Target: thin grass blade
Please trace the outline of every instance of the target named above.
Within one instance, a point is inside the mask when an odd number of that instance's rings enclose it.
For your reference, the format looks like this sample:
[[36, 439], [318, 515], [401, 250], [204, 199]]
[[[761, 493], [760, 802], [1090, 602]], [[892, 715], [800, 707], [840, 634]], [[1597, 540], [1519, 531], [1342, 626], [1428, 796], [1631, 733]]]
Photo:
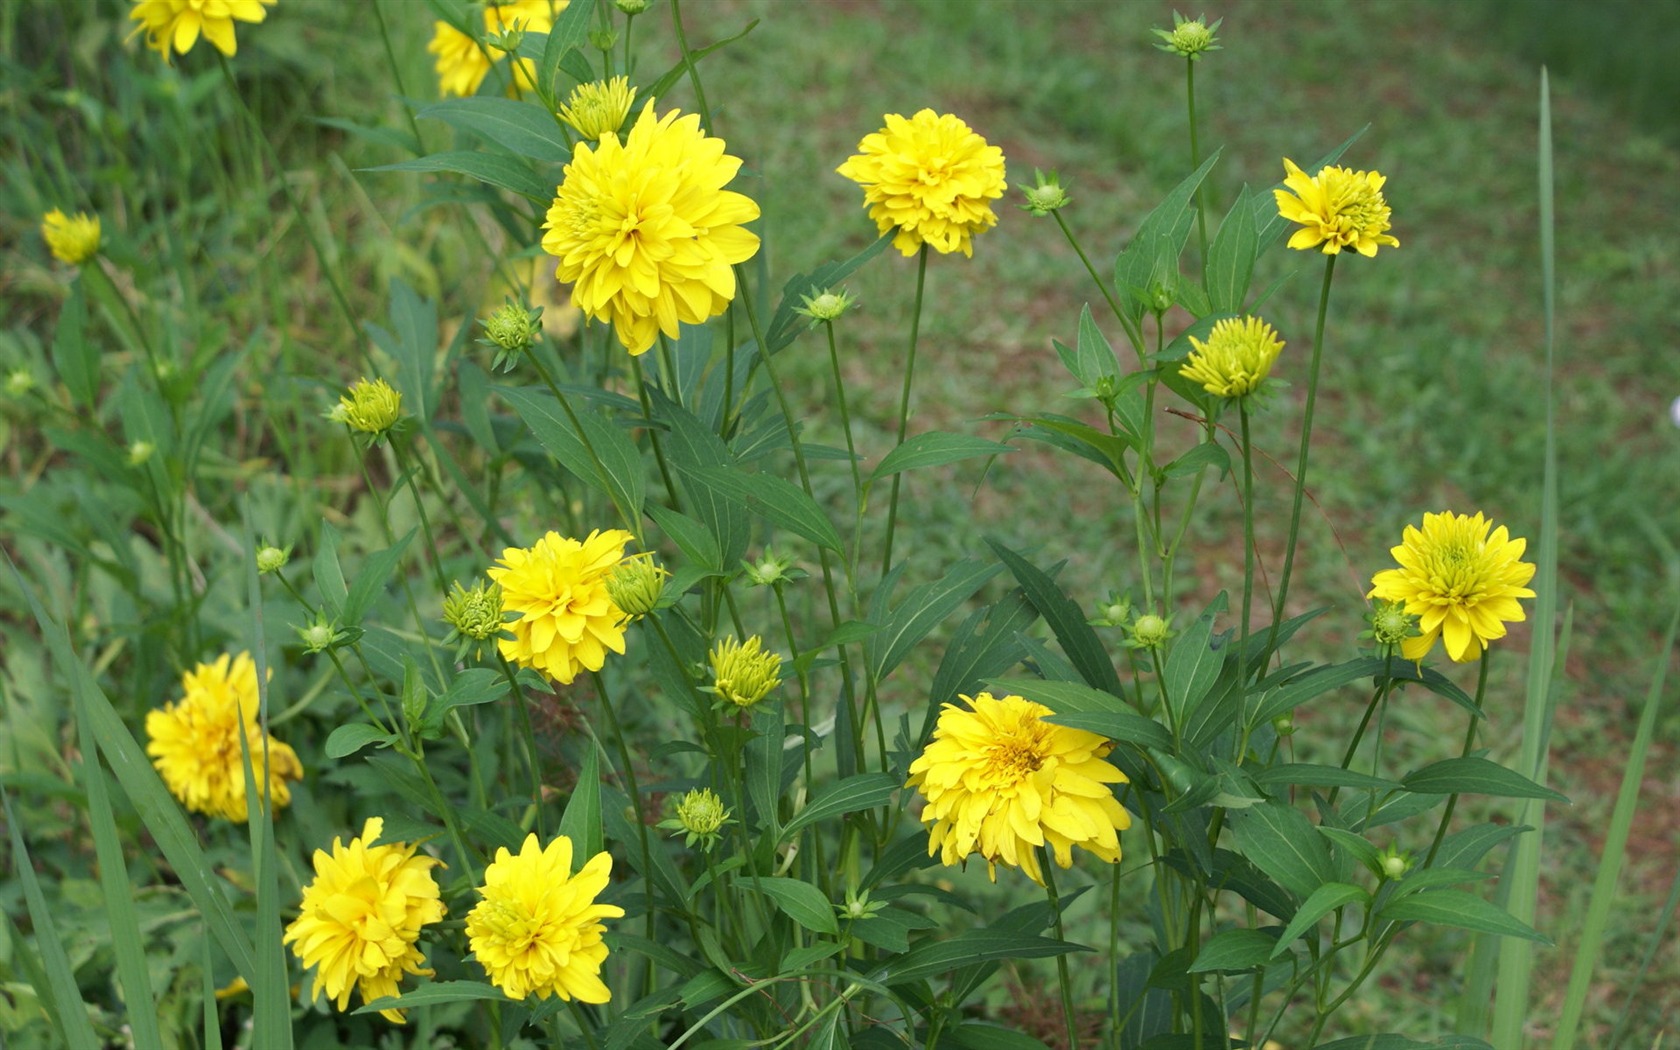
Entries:
[[[3, 807], [10, 835], [15, 871], [22, 885], [46, 979], [36, 990], [52, 1018], [55, 1027], [70, 1050], [99, 1050], [100, 1044], [87, 1017], [87, 1009], [33, 868], [33, 863], [20, 830], [21, 825], [12, 807], [9, 794], [0, 786], [0, 807]], [[27, 942], [20, 936], [14, 939], [27, 951]]]

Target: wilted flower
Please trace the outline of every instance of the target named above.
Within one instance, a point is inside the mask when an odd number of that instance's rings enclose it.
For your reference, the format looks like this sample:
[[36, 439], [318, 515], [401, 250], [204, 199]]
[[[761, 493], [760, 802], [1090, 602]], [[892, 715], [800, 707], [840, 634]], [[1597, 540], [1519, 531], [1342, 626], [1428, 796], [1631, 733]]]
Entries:
[[245, 769], [246, 754], [261, 791], [266, 747], [268, 794], [276, 810], [290, 803], [288, 780], [301, 779], [303, 770], [294, 750], [264, 733], [258, 719], [260, 701], [255, 665], [247, 652], [235, 656], [224, 654], [213, 663], [201, 663], [183, 675], [181, 699], [146, 715], [147, 753], [171, 793], [189, 810], [243, 823], [247, 817]]
[[147, 46], [161, 54], [167, 63], [173, 53], [185, 54], [193, 48], [201, 35], [226, 57], [234, 57], [237, 50], [234, 22], [260, 23], [267, 17], [266, 7], [274, 6], [277, 0], [136, 0], [128, 18], [139, 23], [133, 34], [145, 33]]
[[1374, 574], [1368, 596], [1404, 604], [1406, 612], [1418, 616], [1421, 635], [1402, 640], [1401, 653], [1407, 660], [1420, 661], [1441, 638], [1451, 660], [1462, 663], [1483, 654], [1490, 641], [1506, 636], [1505, 622], [1521, 622], [1526, 618], [1518, 599], [1536, 596], [1527, 586], [1537, 569], [1521, 559], [1527, 545], [1524, 539], [1511, 539], [1503, 525], [1489, 533], [1492, 524], [1480, 513], [1470, 516], [1447, 512], [1424, 514], [1422, 530], [1406, 525], [1402, 544], [1390, 550], [1399, 567]]
[[[399, 994], [399, 984], [405, 975], [431, 976], [417, 942], [424, 926], [441, 921], [446, 914], [431, 870], [442, 862], [418, 852], [415, 844], [398, 842], [375, 845], [383, 830], [382, 818], [368, 818], [360, 835], [346, 846], [335, 836], [331, 855], [318, 848], [313, 855], [314, 878], [303, 890], [299, 916], [287, 926], [283, 943], [289, 943], [304, 968], [314, 968], [311, 1000], [327, 995], [341, 1012], [347, 1010], [353, 985], [364, 1003]], [[401, 1010], [382, 1010], [382, 1017], [399, 1024], [405, 1020]]]
[[624, 916], [621, 907], [595, 903], [610, 881], [611, 856], [604, 852], [595, 855], [574, 875], [571, 871], [573, 844], [567, 836], [558, 836], [545, 848], [539, 848], [536, 834], [529, 834], [517, 856], [501, 846], [484, 873], [485, 884], [477, 889], [482, 898], [467, 917], [466, 928], [471, 951], [486, 971], [492, 983], [513, 999], [522, 1000], [533, 994], [546, 999], [557, 993], [563, 1000], [606, 1004], [611, 993], [598, 975], [608, 953], [601, 919]]
[[759, 217], [759, 208], [749, 197], [723, 188], [737, 174], [741, 161], [725, 153], [725, 143], [701, 130], [698, 115], [683, 116], [676, 110], [657, 117], [651, 99], [621, 144], [617, 136], [606, 136], [594, 147], [577, 145], [544, 225], [543, 250], [558, 258], [557, 279], [573, 283], [573, 301], [588, 317], [612, 323], [619, 342], [634, 356], [648, 351], [658, 333], [678, 339], [681, 323], [699, 324], [724, 312], [737, 293], [733, 266], [754, 256], [760, 239], [741, 225]]
[[[547, 33], [552, 29], [557, 15], [567, 6], [568, 0], [508, 0], [500, 3], [487, 3], [484, 8], [485, 43], [476, 42], [471, 36], [440, 20], [434, 23], [434, 36], [427, 49], [436, 57], [435, 66], [442, 95], [470, 96], [475, 94], [495, 61], [508, 52], [496, 43], [509, 44], [509, 35], [530, 32]], [[535, 66], [531, 59], [516, 58], [513, 67], [514, 91], [528, 91], [534, 88]]]
[[65, 264], [78, 266], [97, 255], [101, 239], [101, 224], [98, 217], [79, 212], [72, 217], [55, 208], [44, 216], [41, 226], [41, 233], [52, 255]]
[[881, 235], [896, 230], [893, 245], [908, 257], [925, 243], [943, 254], [958, 251], [972, 257], [972, 237], [996, 225], [997, 218], [990, 204], [1007, 190], [1004, 155], [958, 117], [924, 108], [908, 119], [898, 114], [886, 114], [884, 128], [861, 139], [857, 152], [836, 170], [864, 189], [865, 204]]
[[1390, 228], [1390, 210], [1381, 191], [1386, 179], [1375, 171], [1356, 171], [1336, 166], [1327, 166], [1310, 178], [1292, 161], [1285, 157], [1286, 177], [1283, 188], [1273, 190], [1281, 217], [1301, 225], [1287, 244], [1291, 249], [1306, 250], [1322, 244], [1323, 254], [1336, 255], [1349, 247], [1368, 257], [1374, 257], [1380, 246], [1399, 247], [1398, 239], [1385, 232]]
[[1284, 345], [1269, 324], [1255, 317], [1225, 318], [1214, 325], [1206, 343], [1194, 336], [1189, 336], [1193, 349], [1179, 370], [1181, 375], [1202, 385], [1207, 392], [1218, 397], [1238, 399], [1255, 393], [1268, 375]]
[[779, 673], [781, 658], [779, 654], [762, 649], [762, 639], [755, 635], [742, 642], [732, 636], [718, 642], [709, 655], [714, 684], [711, 689], [719, 698], [742, 708], [751, 707], [759, 702], [780, 683]]
[[340, 398], [339, 403], [343, 410], [343, 422], [354, 431], [369, 435], [376, 443], [398, 427], [402, 417], [400, 393], [383, 379], [369, 380], [363, 377], [351, 385], [346, 394]]
[[632, 103], [633, 91], [626, 76], [616, 76], [607, 80], [579, 84], [559, 110], [559, 117], [586, 139], [598, 140], [608, 135], [615, 135], [627, 117]]
[[592, 531], [582, 542], [550, 531], [529, 549], [505, 548], [498, 566], [490, 568], [486, 574], [501, 587], [504, 608], [520, 615], [502, 626], [514, 636], [498, 641], [501, 654], [514, 663], [539, 670], [561, 684], [570, 684], [581, 670], [600, 671], [608, 651], [624, 653], [625, 614], [611, 599], [606, 580], [623, 559], [623, 548], [633, 537], [625, 530]]
[[982, 692], [968, 701], [970, 709], [944, 704], [932, 741], [911, 765], [907, 786], [918, 788], [928, 802], [920, 817], [930, 828], [929, 855], [940, 854], [943, 864], [956, 865], [975, 852], [985, 859], [993, 879], [998, 861], [1019, 867], [1033, 881], [1044, 884], [1036, 847], [1047, 846], [1061, 868], [1072, 866], [1072, 846], [1079, 845], [1112, 864], [1122, 859], [1118, 831], [1130, 827], [1130, 817], [1115, 798], [1110, 785], [1127, 781], [1125, 774], [1104, 759], [1113, 745], [1097, 734], [1044, 721], [1051, 709], [1013, 694], [999, 699]]
[[1223, 19], [1215, 20], [1210, 26], [1202, 15], [1193, 20], [1187, 20], [1174, 10], [1174, 26], [1172, 30], [1155, 29], [1151, 30], [1165, 42], [1155, 45], [1158, 49], [1180, 55], [1197, 62], [1203, 53], [1221, 49], [1217, 42], [1216, 32]]

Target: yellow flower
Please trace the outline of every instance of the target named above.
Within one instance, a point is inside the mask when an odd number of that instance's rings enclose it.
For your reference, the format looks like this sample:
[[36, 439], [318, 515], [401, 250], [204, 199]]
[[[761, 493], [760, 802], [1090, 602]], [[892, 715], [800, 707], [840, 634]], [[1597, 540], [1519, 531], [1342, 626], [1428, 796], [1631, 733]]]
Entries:
[[997, 219], [989, 202], [1002, 196], [1006, 189], [1004, 157], [1000, 148], [990, 145], [958, 117], [924, 108], [908, 120], [899, 114], [886, 114], [884, 128], [861, 139], [857, 152], [836, 170], [862, 187], [869, 213], [882, 235], [896, 229], [893, 245], [908, 257], [925, 243], [942, 253], [957, 251], [972, 257], [971, 237], [994, 226]]
[[[147, 715], [148, 753], [170, 792], [190, 810], [243, 823], [247, 817], [244, 765], [240, 742], [242, 733], [259, 786], [262, 773], [264, 734], [258, 720], [259, 695], [254, 661], [244, 652], [234, 657], [224, 654], [211, 664], [201, 663], [183, 676], [183, 698]], [[270, 798], [277, 809], [290, 803], [288, 779], [301, 779], [303, 770], [293, 749], [269, 736], [267, 746]]]
[[1398, 240], [1385, 232], [1390, 228], [1390, 210], [1381, 191], [1386, 179], [1379, 172], [1354, 171], [1336, 166], [1327, 166], [1310, 178], [1287, 157], [1285, 188], [1273, 190], [1281, 217], [1301, 225], [1288, 242], [1290, 248], [1304, 250], [1323, 244], [1322, 251], [1329, 256], [1338, 254], [1345, 248], [1352, 248], [1364, 256], [1373, 257], [1380, 246], [1399, 247]]
[[742, 708], [754, 706], [780, 683], [779, 673], [781, 662], [780, 654], [762, 649], [762, 639], [755, 635], [742, 642], [732, 636], [717, 643], [709, 655], [714, 681], [712, 689], [720, 698]]
[[[475, 94], [494, 62], [508, 52], [489, 43], [482, 44], [445, 21], [436, 21], [428, 51], [436, 56], [435, 66], [442, 95], [470, 96]], [[566, 7], [569, 0], [510, 0], [504, 3], [489, 3], [484, 7], [485, 35], [497, 37], [511, 31], [546, 33], [552, 29], [556, 16]], [[514, 63], [514, 81], [518, 91], [528, 91], [534, 88], [535, 66], [531, 60], [520, 58]]]
[[943, 864], [954, 865], [976, 852], [985, 858], [993, 879], [997, 861], [1018, 866], [1031, 880], [1044, 884], [1035, 847], [1047, 844], [1061, 868], [1072, 866], [1071, 846], [1079, 845], [1110, 863], [1122, 859], [1118, 831], [1130, 827], [1130, 817], [1117, 801], [1109, 785], [1128, 781], [1120, 770], [1104, 760], [1113, 744], [1096, 734], [1043, 721], [1051, 709], [1013, 694], [999, 699], [984, 692], [969, 700], [971, 710], [945, 704], [930, 745], [911, 765], [908, 786], [919, 788], [927, 800], [921, 820], [931, 825], [929, 855], [940, 852]]
[[1193, 348], [1180, 370], [1181, 375], [1198, 383], [1210, 394], [1226, 398], [1241, 398], [1256, 391], [1268, 375], [1284, 344], [1268, 324], [1255, 317], [1225, 318], [1214, 325], [1206, 342], [1190, 336]]
[[680, 323], [698, 324], [724, 312], [737, 291], [732, 265], [753, 257], [760, 239], [740, 225], [758, 218], [760, 209], [749, 197], [723, 188], [735, 175], [742, 161], [725, 153], [723, 140], [705, 135], [697, 115], [682, 116], [676, 109], [658, 118], [650, 100], [622, 144], [616, 136], [606, 136], [593, 150], [586, 144], [577, 145], [544, 225], [543, 249], [560, 260], [556, 273], [559, 280], [574, 283], [573, 303], [591, 318], [612, 323], [619, 341], [634, 356], [649, 350], [658, 331], [677, 339]]
[[401, 419], [401, 394], [383, 379], [369, 380], [363, 377], [350, 386], [339, 402], [344, 423], [354, 431], [380, 438], [396, 427]]
[[[341, 1012], [347, 1009], [352, 985], [356, 986], [363, 1003], [399, 994], [399, 983], [406, 974], [430, 976], [434, 971], [423, 968], [425, 958], [417, 943], [423, 926], [441, 921], [446, 915], [431, 869], [442, 862], [417, 852], [417, 845], [401, 842], [372, 845], [384, 830], [382, 818], [368, 818], [360, 835], [346, 846], [335, 836], [331, 855], [317, 848], [312, 858], [316, 877], [303, 890], [299, 917], [287, 926], [284, 938], [305, 968], [315, 968], [311, 997], [318, 1000], [324, 992]], [[402, 1010], [381, 1010], [387, 1020], [404, 1023]]]
[[79, 212], [69, 218], [60, 210], [55, 208], [44, 216], [41, 226], [41, 233], [52, 255], [68, 265], [80, 265], [98, 254], [101, 237], [101, 224], [98, 217]]
[[623, 559], [623, 547], [633, 536], [624, 530], [594, 531], [582, 542], [550, 531], [531, 548], [505, 548], [498, 567], [489, 568], [487, 576], [502, 587], [503, 608], [520, 616], [503, 627], [514, 635], [499, 641], [500, 652], [510, 661], [541, 671], [562, 684], [570, 684], [581, 670], [597, 671], [603, 666], [607, 650], [623, 654], [626, 614], [611, 600], [606, 580]]
[[274, 6], [277, 0], [136, 0], [129, 17], [140, 24], [134, 34], [145, 33], [147, 46], [159, 52], [167, 62], [173, 53], [184, 55], [193, 48], [201, 34], [226, 57], [234, 57], [237, 49], [234, 22], [260, 23], [266, 19], [266, 7]]
[[558, 114], [561, 119], [579, 132], [585, 139], [598, 140], [607, 135], [616, 133], [627, 117], [632, 103], [633, 92], [626, 76], [617, 76], [609, 80], [580, 84], [572, 92]]
[[1526, 585], [1536, 572], [1534, 565], [1520, 560], [1527, 546], [1524, 539], [1510, 539], [1504, 525], [1489, 533], [1491, 523], [1479, 511], [1474, 517], [1447, 512], [1424, 515], [1422, 531], [1407, 525], [1402, 544], [1390, 550], [1400, 567], [1375, 573], [1368, 596], [1405, 604], [1405, 612], [1418, 617], [1419, 636], [1403, 638], [1400, 651], [1407, 660], [1421, 661], [1441, 637], [1452, 660], [1463, 663], [1484, 653], [1489, 642], [1506, 635], [1505, 622], [1522, 622], [1526, 617], [1517, 599], [1536, 596]]
[[594, 902], [610, 881], [611, 857], [605, 851], [594, 856], [574, 875], [571, 871], [574, 847], [567, 836], [558, 836], [545, 848], [539, 848], [536, 834], [529, 834], [516, 856], [502, 846], [484, 873], [485, 883], [478, 891], [482, 898], [467, 917], [466, 928], [471, 950], [496, 986], [515, 1000], [534, 994], [545, 999], [556, 993], [564, 1000], [598, 1004], [609, 1002], [610, 993], [598, 973], [608, 953], [601, 919], [623, 917], [623, 908]]

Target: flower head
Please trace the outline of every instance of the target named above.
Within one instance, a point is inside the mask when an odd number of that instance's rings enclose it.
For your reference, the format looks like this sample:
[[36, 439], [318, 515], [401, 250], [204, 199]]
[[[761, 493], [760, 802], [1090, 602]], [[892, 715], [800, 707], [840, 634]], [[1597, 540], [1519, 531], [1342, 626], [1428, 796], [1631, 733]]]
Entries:
[[243, 753], [247, 753], [260, 790], [266, 742], [269, 795], [275, 808], [284, 807], [291, 800], [287, 780], [301, 779], [303, 770], [294, 750], [264, 733], [258, 721], [259, 696], [255, 665], [247, 652], [236, 656], [222, 655], [213, 663], [201, 663], [183, 676], [181, 699], [146, 715], [147, 751], [168, 789], [189, 810], [243, 823], [248, 816]]
[[68, 265], [80, 265], [97, 255], [101, 238], [101, 224], [98, 217], [79, 212], [71, 218], [55, 208], [44, 216], [41, 226], [41, 233], [52, 255]]
[[[509, 35], [525, 32], [550, 32], [556, 17], [567, 5], [568, 0], [508, 0], [485, 4], [484, 19], [486, 42], [481, 43], [443, 20], [435, 22], [433, 38], [427, 50], [436, 56], [435, 64], [441, 95], [471, 96], [475, 94], [494, 62], [508, 52], [490, 41], [489, 37], [507, 45]], [[514, 91], [533, 90], [535, 80], [535, 65], [530, 59], [518, 58], [513, 67]]]
[[369, 380], [363, 377], [351, 385], [339, 402], [343, 409], [343, 421], [354, 431], [372, 436], [376, 441], [397, 427], [402, 417], [401, 406], [401, 393], [382, 379]]
[[1526, 586], [1535, 573], [1535, 565], [1522, 561], [1526, 540], [1510, 538], [1504, 525], [1490, 531], [1491, 523], [1479, 512], [1474, 517], [1447, 512], [1424, 514], [1422, 530], [1407, 525], [1402, 544], [1390, 550], [1399, 567], [1375, 573], [1368, 596], [1404, 604], [1406, 612], [1418, 617], [1419, 636], [1403, 638], [1400, 651], [1407, 660], [1420, 661], [1443, 638], [1449, 658], [1463, 663], [1482, 654], [1490, 642], [1506, 635], [1505, 623], [1526, 619], [1518, 599], [1536, 595]]
[[1071, 199], [1066, 190], [1060, 183], [1058, 174], [1054, 171], [1047, 175], [1042, 171], [1035, 169], [1035, 185], [1022, 188], [1027, 202], [1019, 207], [1036, 216], [1043, 217], [1061, 209], [1071, 203]]
[[1390, 210], [1381, 191], [1387, 178], [1376, 172], [1355, 171], [1337, 166], [1327, 166], [1310, 178], [1292, 161], [1285, 157], [1286, 177], [1283, 188], [1273, 190], [1281, 217], [1301, 225], [1287, 244], [1291, 249], [1306, 250], [1322, 244], [1323, 254], [1336, 255], [1349, 247], [1368, 257], [1374, 257], [1380, 246], [1399, 247], [1398, 239], [1385, 232], [1390, 228]]
[[705, 787], [687, 791], [679, 802], [676, 817], [660, 822], [659, 827], [684, 834], [686, 845], [692, 847], [698, 842], [707, 851], [715, 844], [723, 827], [729, 823], [731, 813], [715, 793]]
[[[437, 859], [418, 853], [416, 844], [399, 842], [374, 845], [384, 829], [381, 817], [366, 820], [361, 835], [345, 845], [335, 836], [331, 854], [317, 848], [312, 858], [316, 877], [303, 890], [299, 916], [287, 926], [283, 943], [289, 943], [304, 968], [314, 968], [311, 999], [319, 999], [324, 992], [341, 1012], [347, 1009], [352, 985], [364, 1003], [396, 994], [405, 974], [431, 976], [417, 942], [424, 926], [441, 921], [446, 915], [431, 869], [442, 864]], [[380, 1011], [387, 1020], [403, 1023], [402, 1010]]]
[[146, 34], [146, 46], [159, 52], [167, 62], [173, 53], [184, 55], [193, 48], [201, 35], [226, 57], [234, 57], [237, 50], [234, 22], [260, 23], [267, 17], [266, 7], [274, 6], [277, 0], [136, 0], [128, 17], [139, 23], [134, 32]]
[[254, 557], [258, 573], [265, 575], [275, 573], [284, 567], [289, 559], [290, 548], [282, 548], [269, 544], [264, 544], [257, 548]]
[[616, 135], [629, 113], [633, 97], [633, 91], [626, 76], [616, 76], [608, 80], [579, 84], [559, 110], [559, 117], [586, 139], [599, 140], [608, 135]]
[[562, 999], [593, 1003], [608, 1003], [611, 993], [598, 975], [608, 952], [600, 919], [622, 917], [623, 908], [594, 902], [608, 884], [612, 859], [605, 851], [594, 856], [574, 875], [571, 871], [573, 844], [567, 836], [558, 836], [545, 848], [539, 848], [536, 834], [530, 834], [516, 856], [502, 846], [484, 873], [485, 884], [477, 890], [482, 898], [467, 917], [466, 930], [472, 951], [495, 985], [512, 998], [522, 1000], [532, 994], [545, 999], [557, 993]]
[[754, 256], [760, 239], [741, 225], [759, 217], [759, 206], [746, 196], [723, 188], [737, 174], [741, 161], [725, 153], [724, 142], [701, 131], [699, 117], [674, 110], [659, 118], [650, 100], [621, 144], [617, 136], [606, 136], [592, 149], [584, 143], [575, 148], [544, 225], [543, 250], [558, 258], [557, 279], [573, 283], [573, 302], [589, 317], [611, 323], [621, 344], [634, 356], [649, 350], [658, 332], [677, 339], [680, 323], [698, 324], [723, 312], [737, 292], [733, 266]]
[[972, 258], [972, 237], [997, 224], [990, 201], [1001, 197], [1007, 188], [1004, 155], [956, 116], [923, 109], [908, 119], [898, 114], [886, 114], [884, 128], [861, 139], [857, 152], [836, 170], [863, 187], [866, 205], [881, 234], [896, 231], [893, 244], [906, 256], [913, 254], [925, 243], [943, 254], [958, 251]]
[[527, 309], [509, 299], [489, 316], [480, 321], [486, 336], [478, 341], [483, 345], [494, 346], [497, 350], [492, 367], [497, 370], [510, 371], [542, 334], [542, 307]]
[[1172, 30], [1155, 29], [1151, 30], [1165, 42], [1155, 45], [1157, 49], [1181, 55], [1192, 61], [1198, 61], [1203, 53], [1221, 49], [1217, 42], [1216, 32], [1223, 19], [1216, 19], [1210, 26], [1202, 15], [1192, 20], [1183, 18], [1176, 10], [1173, 14], [1174, 26]]
[[610, 599], [632, 620], [646, 616], [656, 608], [663, 593], [665, 581], [671, 574], [656, 562], [650, 553], [625, 558], [607, 577], [606, 586]]
[[1266, 378], [1284, 345], [1269, 324], [1251, 316], [1225, 319], [1214, 324], [1206, 343], [1191, 335], [1190, 340], [1193, 347], [1180, 371], [1181, 375], [1202, 385], [1213, 396], [1236, 399], [1255, 393]]
[[451, 628], [451, 639], [460, 642], [456, 659], [462, 658], [469, 649], [476, 653], [483, 643], [493, 638], [500, 632], [504, 619], [504, 603], [502, 590], [498, 585], [480, 580], [469, 591], [456, 581], [452, 592], [443, 599], [442, 618]]
[[803, 306], [793, 311], [797, 314], [811, 319], [812, 327], [825, 322], [832, 322], [838, 319], [858, 301], [842, 288], [840, 289], [824, 289], [810, 295], [802, 295]]
[[780, 683], [781, 655], [762, 648], [762, 639], [755, 635], [742, 642], [732, 636], [718, 642], [708, 655], [714, 681], [711, 690], [721, 699], [743, 708], [754, 706]]
[[1174, 634], [1170, 627], [1170, 617], [1164, 618], [1157, 614], [1145, 612], [1136, 616], [1129, 626], [1129, 635], [1124, 644], [1130, 648], [1147, 651], [1160, 649]]
[[1077, 844], [1110, 863], [1122, 859], [1118, 832], [1131, 824], [1109, 785], [1128, 781], [1124, 773], [1104, 759], [1113, 745], [1097, 734], [1044, 721], [1051, 709], [1013, 694], [999, 699], [982, 692], [970, 700], [968, 710], [946, 703], [931, 742], [911, 765], [908, 786], [918, 788], [927, 801], [921, 820], [930, 825], [929, 855], [939, 852], [944, 865], [955, 865], [977, 852], [986, 860], [993, 879], [998, 861], [1019, 867], [1033, 882], [1044, 883], [1035, 847], [1048, 846], [1061, 868], [1072, 866], [1071, 848]]
[[551, 531], [530, 548], [505, 548], [498, 566], [487, 570], [489, 578], [500, 585], [504, 607], [519, 617], [502, 626], [514, 636], [499, 640], [500, 653], [511, 661], [540, 671], [562, 684], [570, 684], [581, 670], [598, 671], [604, 664], [606, 652], [624, 653], [625, 614], [612, 600], [605, 581], [623, 559], [623, 548], [633, 537], [624, 530], [594, 531], [583, 542]]

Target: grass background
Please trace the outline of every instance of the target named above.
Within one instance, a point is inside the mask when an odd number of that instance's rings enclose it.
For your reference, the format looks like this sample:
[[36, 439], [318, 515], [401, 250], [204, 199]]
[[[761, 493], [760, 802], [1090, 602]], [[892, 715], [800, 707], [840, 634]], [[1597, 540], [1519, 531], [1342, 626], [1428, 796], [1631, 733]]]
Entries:
[[[1520, 535], [1536, 536], [1542, 403], [1534, 158], [1537, 64], [1551, 64], [1557, 149], [1562, 565], [1577, 626], [1554, 743], [1553, 781], [1577, 803], [1552, 815], [1540, 926], [1563, 926], [1580, 911], [1653, 648], [1680, 573], [1680, 432], [1667, 419], [1680, 387], [1680, 258], [1669, 217], [1680, 211], [1678, 8], [1664, 4], [1254, 1], [1211, 7], [1225, 45], [1197, 67], [1203, 143], [1226, 149], [1208, 184], [1211, 212], [1280, 177], [1282, 155], [1305, 163], [1369, 122], [1345, 162], [1384, 172], [1401, 249], [1338, 266], [1295, 611], [1331, 605], [1319, 632], [1325, 652], [1345, 652], [1359, 629], [1359, 595], [1405, 524], [1431, 509], [1484, 510]], [[262, 27], [242, 27], [237, 73], [305, 208], [306, 232], [255, 159], [212, 56], [203, 49], [166, 71], [125, 37], [124, 4], [29, 1], [0, 7], [0, 366], [42, 376], [65, 286], [34, 229], [51, 206], [98, 211], [111, 261], [170, 322], [163, 331], [182, 361], [245, 356], [194, 496], [209, 588], [198, 618], [238, 617], [240, 549], [224, 531], [244, 495], [269, 537], [296, 543], [323, 517], [371, 538], [375, 532], [352, 454], [318, 420], [337, 388], [360, 373], [361, 340], [328, 291], [337, 280], [359, 318], [382, 319], [394, 277], [437, 299], [446, 334], [494, 302], [492, 258], [511, 247], [488, 222], [465, 223], [416, 177], [361, 170], [406, 156], [392, 144], [316, 122], [321, 115], [392, 131], [407, 128], [369, 6], [284, 0]], [[748, 164], [741, 187], [761, 202], [774, 277], [851, 254], [874, 236], [853, 187], [832, 172], [884, 112], [956, 111], [1006, 152], [1012, 185], [1057, 168], [1075, 198], [1068, 218], [1102, 271], [1149, 207], [1187, 171], [1180, 62], [1149, 47], [1170, 6], [1025, 0], [806, 3], [702, 0], [683, 9], [696, 46], [759, 25], [702, 66], [719, 133]], [[916, 426], [994, 432], [986, 412], [1071, 409], [1050, 337], [1070, 341], [1080, 305], [1096, 295], [1053, 225], [1009, 206], [971, 259], [934, 259], [919, 370]], [[143, 689], [126, 699], [135, 721], [196, 653], [169, 652], [176, 628], [64, 547], [100, 550], [99, 507], [132, 525], [139, 594], [169, 604], [141, 500], [50, 437], [55, 421], [22, 399], [0, 414], [0, 540], [47, 588], [87, 649]], [[1088, 602], [1123, 584], [1130, 523], [1123, 497], [1083, 463], [1029, 447], [997, 463], [907, 485], [914, 557], [934, 567], [982, 550], [982, 534], [1072, 558], [1063, 580]], [[1663, 719], [1619, 911], [1589, 1019], [1602, 1026], [1680, 854], [1680, 790], [1674, 744], [1680, 717]], [[914, 263], [886, 255], [850, 282], [864, 306], [842, 329], [846, 377], [864, 448], [884, 449], [893, 424]], [[45, 792], [72, 751], [20, 597], [0, 593], [5, 656], [0, 768]], [[1255, 287], [1286, 280], [1265, 312], [1290, 343], [1278, 370], [1297, 386], [1257, 423], [1256, 442], [1282, 460], [1292, 448], [1319, 273], [1318, 257], [1274, 252], [1262, 259]], [[1436, 1018], [1452, 991], [1460, 943], [1449, 935], [1418, 944], [1364, 1008]], [[1241, 583], [1240, 519], [1225, 492], [1197, 520], [1186, 590], [1200, 599]], [[430, 100], [429, 12], [421, 3], [384, 2], [404, 95]], [[30, 828], [42, 866], [84, 871], [73, 812], [34, 797]], [[789, 368], [817, 439], [839, 445], [816, 340], [798, 343]], [[1513, 755], [1524, 627], [1496, 668], [1489, 746]], [[1680, 963], [1668, 948], [1636, 1016], [1647, 1043], [1680, 1005]], [[1288, 486], [1278, 470], [1261, 474], [1262, 559], [1276, 573]], [[676, 59], [663, 7], [635, 25], [655, 73]], [[1541, 978], [1534, 1036], [1541, 1039], [1563, 982]], [[1307, 712], [1334, 739], [1356, 715], [1320, 706]], [[133, 423], [117, 413], [96, 422], [120, 451]], [[421, 124], [428, 151], [448, 147], [447, 128]], [[1423, 706], [1404, 715], [1426, 731], [1443, 712]], [[1546, 977], [1562, 974], [1567, 942], [1543, 962]], [[113, 356], [135, 351], [108, 326]], [[96, 894], [71, 911], [92, 923]], [[684, 84], [667, 101], [693, 104]]]

